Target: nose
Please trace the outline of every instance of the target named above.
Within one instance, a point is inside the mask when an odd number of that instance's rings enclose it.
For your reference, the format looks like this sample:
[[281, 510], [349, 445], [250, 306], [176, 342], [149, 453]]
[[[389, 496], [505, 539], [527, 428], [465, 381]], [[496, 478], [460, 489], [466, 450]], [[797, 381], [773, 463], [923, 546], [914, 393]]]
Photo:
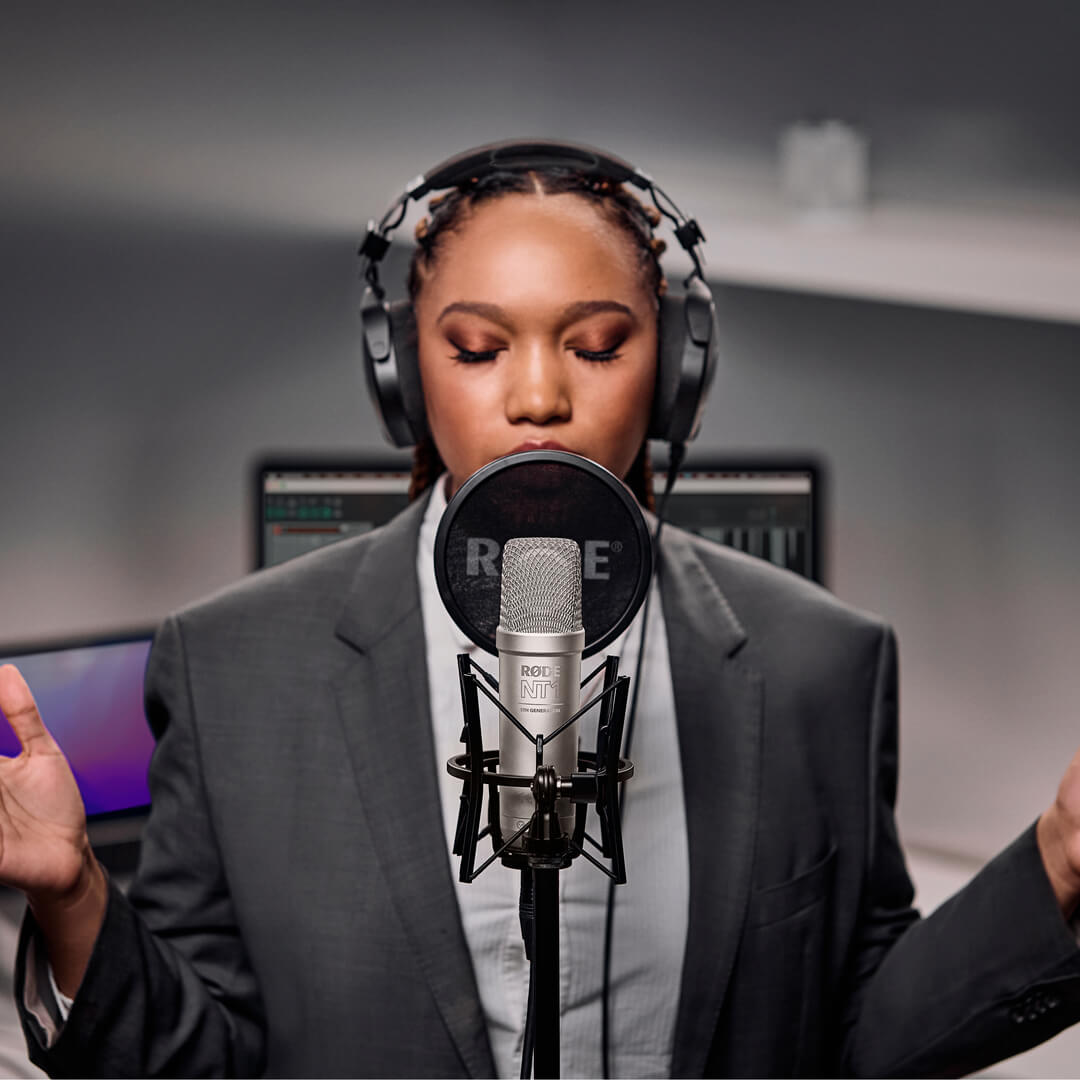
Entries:
[[549, 347], [539, 346], [515, 354], [506, 366], [508, 382], [506, 389], [505, 406], [507, 419], [512, 423], [546, 424], [570, 419], [572, 409], [568, 374], [564, 360], [557, 350]]

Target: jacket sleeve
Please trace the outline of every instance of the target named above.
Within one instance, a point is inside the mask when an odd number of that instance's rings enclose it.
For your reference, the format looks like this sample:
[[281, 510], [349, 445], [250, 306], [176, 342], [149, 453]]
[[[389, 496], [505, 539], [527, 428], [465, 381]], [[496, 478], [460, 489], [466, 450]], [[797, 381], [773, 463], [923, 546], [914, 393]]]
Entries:
[[897, 675], [895, 642], [891, 631], [885, 631], [880, 652], [870, 742], [871, 785], [868, 870], [857, 938], [852, 951], [843, 1043], [845, 1070], [855, 1075], [962, 1075], [1026, 1050], [1080, 1019], [1080, 949], [1058, 907], [1036, 845], [1033, 825], [928, 918], [920, 919], [912, 907], [913, 893], [898, 841], [894, 815], [897, 777]]
[[[265, 1059], [265, 1027], [259, 991], [237, 926], [205, 792], [180, 625], [171, 618], [159, 630], [149, 659], [146, 681], [146, 711], [157, 742], [148, 774], [153, 806], [143, 837], [138, 874], [127, 898], [112, 884], [105, 919], [68, 1019], [48, 1048], [40, 1025], [19, 1002], [31, 1059], [53, 1076], [253, 1075], [262, 1072]], [[37, 929], [29, 912], [23, 927], [17, 963], [16, 986], [25, 987], [27, 954], [45, 954]]]

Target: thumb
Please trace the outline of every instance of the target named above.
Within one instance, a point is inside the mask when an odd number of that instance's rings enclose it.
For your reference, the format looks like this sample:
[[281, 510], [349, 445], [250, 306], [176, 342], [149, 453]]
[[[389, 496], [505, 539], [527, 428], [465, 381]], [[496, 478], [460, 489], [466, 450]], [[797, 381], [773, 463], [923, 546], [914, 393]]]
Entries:
[[0, 667], [0, 709], [19, 740], [23, 750], [28, 755], [45, 752], [56, 752], [58, 748], [43, 722], [31, 691], [17, 667], [7, 664]]

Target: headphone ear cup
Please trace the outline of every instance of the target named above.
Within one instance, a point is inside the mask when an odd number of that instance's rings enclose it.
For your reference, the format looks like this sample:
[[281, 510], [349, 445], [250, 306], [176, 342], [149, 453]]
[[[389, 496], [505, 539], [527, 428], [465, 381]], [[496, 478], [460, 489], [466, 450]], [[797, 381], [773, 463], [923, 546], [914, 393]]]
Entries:
[[665, 296], [661, 298], [659, 318], [659, 361], [649, 437], [673, 443], [684, 443], [696, 437], [705, 400], [717, 367], [719, 345], [715, 306], [707, 285], [698, 278], [692, 278], [683, 296]]
[[412, 435], [411, 444], [416, 445], [428, 435], [426, 413], [418, 357], [418, 336], [412, 303], [405, 299], [388, 304], [392, 342], [397, 364], [401, 405], [404, 419]]
[[657, 376], [648, 438], [667, 440], [680, 384], [680, 378], [686, 334], [683, 296], [666, 294], [660, 298], [658, 318], [659, 323]]
[[417, 356], [417, 334], [411, 305], [407, 300], [386, 304], [369, 287], [365, 293], [361, 314], [363, 335], [363, 354], [365, 375], [371, 397], [388, 440], [396, 447], [413, 446], [427, 434], [427, 426]]

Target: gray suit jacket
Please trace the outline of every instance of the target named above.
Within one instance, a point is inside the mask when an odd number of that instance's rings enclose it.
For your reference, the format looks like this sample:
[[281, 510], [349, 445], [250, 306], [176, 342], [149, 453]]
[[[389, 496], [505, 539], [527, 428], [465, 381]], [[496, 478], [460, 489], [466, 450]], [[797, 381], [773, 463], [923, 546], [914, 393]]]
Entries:
[[[52, 1049], [44, 1049], [37, 1021], [23, 1012], [32, 1058], [55, 1075], [212, 1074], [490, 1076], [493, 1063], [456, 901], [440, 817], [419, 597], [414, 568], [421, 502], [376, 532], [253, 577], [169, 619], [159, 631], [147, 675], [148, 716], [159, 743], [150, 769], [153, 801], [138, 877], [128, 899], [113, 889], [103, 929], [68, 1021]], [[794, 576], [671, 529], [664, 537], [660, 573], [679, 728], [691, 859], [689, 929], [673, 1061], [674, 1075], [899, 1074], [962, 1073], [1041, 1041], [1080, 1016], [1080, 951], [1059, 914], [1029, 830], [933, 917], [919, 921], [893, 822], [896, 770], [896, 660], [890, 630]], [[28, 917], [23, 934], [18, 986], [35, 926]]]

